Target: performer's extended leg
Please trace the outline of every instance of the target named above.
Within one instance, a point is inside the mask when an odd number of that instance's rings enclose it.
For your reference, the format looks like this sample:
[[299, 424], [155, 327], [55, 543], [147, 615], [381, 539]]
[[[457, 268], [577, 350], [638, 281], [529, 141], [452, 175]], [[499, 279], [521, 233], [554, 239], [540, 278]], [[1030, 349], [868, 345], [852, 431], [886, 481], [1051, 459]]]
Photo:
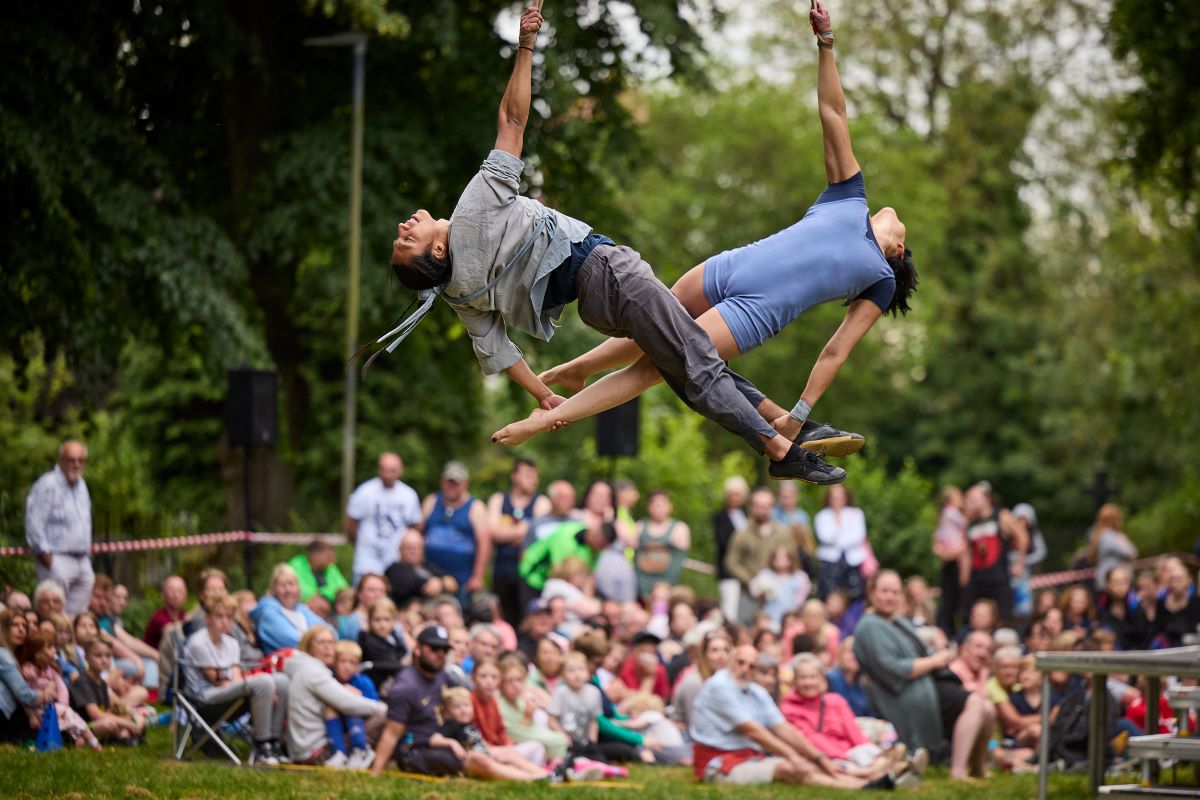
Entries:
[[[548, 385], [558, 385], [572, 394], [582, 390], [588, 378], [603, 371], [633, 364], [643, 355], [641, 348], [630, 338], [610, 338], [591, 350], [564, 364], [552, 368], [540, 374], [539, 378]], [[670, 289], [691, 316], [699, 321], [711, 307], [703, 292], [703, 277], [704, 263], [688, 271]], [[724, 352], [714, 334], [714, 342], [722, 359], [729, 360], [739, 354], [734, 343], [734, 351]], [[713, 336], [713, 332], [701, 322], [702, 326]], [[769, 421], [774, 418], [763, 417]]]
[[[648, 356], [641, 355], [633, 364], [603, 377], [573, 396], [551, 411], [537, 410], [529, 417], [506, 426], [493, 436], [493, 441], [507, 445], [520, 444], [535, 435], [605, 411], [640, 395], [664, 379]], [[710, 309], [695, 321], [710, 337], [721, 361], [735, 357], [739, 352], [731, 331], [717, 310]], [[754, 406], [764, 404], [778, 409], [745, 379], [729, 371], [735, 387]], [[610, 339], [604, 344], [626, 342], [634, 345], [638, 354], [642, 352], [631, 339]], [[760, 411], [759, 416], [769, 423], [770, 419]]]

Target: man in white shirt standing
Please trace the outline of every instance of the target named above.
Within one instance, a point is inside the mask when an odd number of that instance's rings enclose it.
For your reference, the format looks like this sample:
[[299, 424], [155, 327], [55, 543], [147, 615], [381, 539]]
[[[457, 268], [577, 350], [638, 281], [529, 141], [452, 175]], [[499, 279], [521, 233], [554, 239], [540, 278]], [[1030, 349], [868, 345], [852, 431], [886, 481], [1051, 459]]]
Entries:
[[38, 582], [50, 579], [64, 588], [66, 613], [72, 617], [87, 609], [94, 582], [94, 574], [90, 559], [90, 549], [92, 542], [92, 508], [89, 491], [83, 475], [88, 454], [86, 446], [78, 440], [67, 440], [60, 445], [57, 463], [53, 470], [44, 474], [35, 482], [27, 497], [25, 522], [27, 542], [34, 557]]
[[356, 584], [364, 574], [371, 573], [382, 575], [389, 566], [399, 560], [399, 541], [409, 529], [421, 530], [423, 521], [419, 497], [413, 488], [399, 480], [403, 473], [403, 462], [398, 454], [386, 451], [379, 457], [378, 476], [359, 485], [349, 499], [344, 527], [346, 535], [355, 546], [353, 569], [353, 580]]

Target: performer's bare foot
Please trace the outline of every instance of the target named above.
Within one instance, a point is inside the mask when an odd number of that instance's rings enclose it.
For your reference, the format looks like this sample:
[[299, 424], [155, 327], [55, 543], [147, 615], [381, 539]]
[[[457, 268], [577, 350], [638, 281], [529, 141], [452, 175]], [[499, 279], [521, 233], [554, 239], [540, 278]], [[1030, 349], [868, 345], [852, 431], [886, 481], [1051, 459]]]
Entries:
[[547, 386], [557, 385], [571, 394], [579, 392], [584, 388], [586, 381], [586, 376], [580, 376], [567, 365], [559, 365], [543, 372], [537, 376]]
[[772, 421], [771, 426], [781, 435], [790, 440], [795, 440], [799, 434], [803, 424], [792, 417], [788, 414], [784, 414]]
[[506, 446], [515, 446], [520, 444], [540, 433], [554, 430], [560, 427], [552, 418], [552, 412], [541, 409], [534, 409], [528, 418], [509, 424], [492, 435], [492, 442]]

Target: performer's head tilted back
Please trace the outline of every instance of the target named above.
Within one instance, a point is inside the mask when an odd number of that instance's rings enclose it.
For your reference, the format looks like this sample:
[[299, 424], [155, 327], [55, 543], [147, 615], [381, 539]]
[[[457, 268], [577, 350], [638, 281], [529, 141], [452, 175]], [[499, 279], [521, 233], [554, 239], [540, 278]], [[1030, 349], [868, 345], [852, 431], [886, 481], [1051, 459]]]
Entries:
[[449, 220], [434, 217], [424, 209], [419, 209], [407, 220], [398, 224], [397, 236], [393, 243], [391, 258], [392, 271], [403, 286], [412, 290], [432, 289], [448, 282], [451, 272], [449, 241]]

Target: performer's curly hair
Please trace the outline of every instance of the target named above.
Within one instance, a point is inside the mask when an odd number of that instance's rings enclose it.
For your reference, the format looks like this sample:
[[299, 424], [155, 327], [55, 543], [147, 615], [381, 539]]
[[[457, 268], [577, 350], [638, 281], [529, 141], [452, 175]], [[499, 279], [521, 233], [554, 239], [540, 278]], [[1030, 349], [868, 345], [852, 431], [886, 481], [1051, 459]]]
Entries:
[[906, 315], [911, 309], [908, 301], [911, 295], [916, 291], [918, 282], [918, 275], [912, 260], [912, 251], [906, 247], [902, 257], [888, 257], [887, 261], [894, 275], [896, 284], [895, 292], [892, 300], [885, 312], [896, 316], [898, 312]]
[[451, 264], [448, 256], [440, 259], [434, 256], [430, 250], [425, 253], [413, 256], [407, 265], [394, 262], [390, 265], [394, 275], [405, 288], [418, 291], [435, 288], [444, 284], [449, 280], [451, 273]]

